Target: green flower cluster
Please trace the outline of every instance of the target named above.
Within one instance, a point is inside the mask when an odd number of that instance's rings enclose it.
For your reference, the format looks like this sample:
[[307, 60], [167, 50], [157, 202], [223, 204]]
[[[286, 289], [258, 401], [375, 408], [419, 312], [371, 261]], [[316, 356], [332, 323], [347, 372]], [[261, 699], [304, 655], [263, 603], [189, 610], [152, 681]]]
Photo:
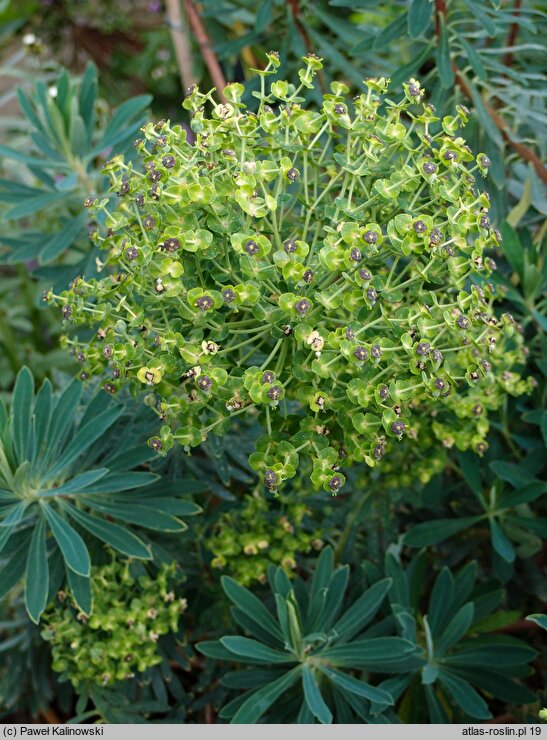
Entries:
[[52, 605], [44, 615], [45, 627], [42, 632], [43, 638], [52, 644], [53, 669], [69, 679], [75, 687], [86, 682], [104, 686], [133, 677], [136, 671], [142, 672], [163, 661], [157, 650], [158, 639], [164, 634], [177, 631], [179, 619], [186, 608], [186, 600], [177, 598], [173, 589], [176, 565], [162, 565], [155, 577], [146, 574], [132, 575], [132, 562], [113, 560], [110, 564], [92, 569], [94, 603], [93, 614], [88, 619], [64, 593], [58, 594], [58, 601]]
[[273, 52], [260, 76], [257, 112], [244, 108], [240, 83], [226, 86], [222, 104], [193, 86], [182, 105], [192, 114], [192, 134], [166, 121], [146, 125], [136, 145], [143, 157], [144, 171], [116, 156], [106, 168], [121, 202], [114, 212], [91, 196], [87, 203], [106, 227], [96, 232], [93, 240], [105, 249], [104, 276], [98, 280], [77, 279], [63, 296], [54, 296], [68, 325], [97, 328], [91, 341], [65, 340], [82, 364], [82, 376], [111, 373], [103, 388], [113, 394], [123, 387], [150, 389], [146, 399], [164, 424], [149, 444], [163, 455], [177, 442], [189, 451], [212, 434], [225, 434], [234, 416], [244, 413], [259, 417], [266, 432], [249, 460], [268, 489], [275, 492], [297, 472], [302, 454], [310, 459], [312, 485], [335, 494], [344, 484], [343, 468], [361, 460], [374, 467], [398, 441], [431, 425], [437, 441], [484, 452], [488, 410], [499, 408], [507, 394], [522, 394], [529, 387], [512, 369], [524, 356], [519, 328], [510, 315], [494, 316], [495, 287], [488, 280], [495, 265], [488, 252], [499, 247], [501, 235], [489, 222], [489, 195], [476, 190], [473, 172], [486, 176], [490, 162], [484, 153], [475, 157], [457, 132], [468, 116], [465, 107], [440, 121], [416, 79], [409, 80], [398, 103], [386, 97], [387, 79], [365, 79], [366, 92], [349, 101], [345, 84], [333, 82], [320, 108], [306, 107], [301, 92], [311, 87], [322, 62], [312, 54], [305, 57], [298, 87], [280, 79], [266, 85], [280, 63]]
[[324, 544], [320, 537], [320, 531], [306, 531], [303, 527], [303, 520], [310, 513], [305, 505], [290, 498], [283, 502], [282, 513], [273, 510], [273, 505], [262, 497], [248, 496], [242, 507], [222, 515], [217, 525], [215, 534], [206, 541], [206, 546], [214, 555], [211, 565], [216, 568], [224, 570], [241, 584], [247, 586], [256, 581], [266, 583], [268, 567], [272, 564], [282, 567], [289, 576], [296, 565], [296, 555], [309, 552], [312, 548], [319, 551]]

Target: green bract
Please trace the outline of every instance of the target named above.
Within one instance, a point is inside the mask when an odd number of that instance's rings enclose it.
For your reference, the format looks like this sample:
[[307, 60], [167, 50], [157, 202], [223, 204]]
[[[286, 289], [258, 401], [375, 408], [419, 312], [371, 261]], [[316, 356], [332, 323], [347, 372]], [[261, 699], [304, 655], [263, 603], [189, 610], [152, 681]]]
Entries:
[[215, 534], [207, 540], [206, 546], [214, 555], [211, 565], [215, 568], [222, 569], [234, 576], [240, 584], [247, 586], [258, 580], [261, 584], [266, 581], [269, 564], [278, 564], [290, 575], [297, 565], [296, 556], [301, 553], [306, 553], [313, 549], [320, 550], [324, 543], [320, 538], [321, 530], [309, 531], [305, 521], [309, 511], [304, 504], [296, 500], [294, 496], [289, 495], [281, 512], [274, 510], [263, 496], [249, 496], [239, 507], [222, 515], [215, 527]]
[[163, 455], [176, 441], [189, 450], [212, 434], [223, 434], [236, 414], [259, 415], [267, 432], [249, 459], [269, 490], [277, 491], [285, 480], [293, 477], [305, 457], [313, 485], [335, 494], [346, 481], [341, 469], [361, 460], [374, 467], [404, 436], [418, 436], [420, 427], [431, 427], [438, 444], [484, 452], [488, 410], [498, 408], [508, 393], [519, 394], [529, 387], [512, 368], [524, 355], [512, 316], [494, 317], [495, 288], [487, 280], [495, 266], [487, 251], [498, 246], [501, 236], [488, 220], [489, 196], [474, 189], [473, 171], [486, 172], [490, 160], [480, 153], [476, 158], [455, 131], [467, 118], [466, 108], [440, 122], [417, 81], [411, 79], [397, 103], [385, 96], [388, 80], [366, 79], [366, 93], [348, 101], [346, 85], [333, 83], [320, 108], [306, 107], [301, 93], [310, 87], [321, 62], [313, 54], [305, 57], [298, 88], [284, 80], [265, 85], [275, 66], [274, 57], [262, 73], [257, 112], [241, 104], [242, 85], [227, 85], [224, 104], [192, 87], [183, 106], [192, 113], [192, 133], [163, 121], [145, 126], [137, 147], [143, 157], [143, 172], [115, 157], [107, 168], [115, 193], [124, 193], [118, 209], [110, 212], [106, 199], [92, 207], [104, 215], [107, 231], [95, 239], [105, 250], [101, 280], [79, 278], [59, 300], [64, 318], [73, 326], [94, 326], [98, 333], [89, 341], [67, 340], [81, 356], [85, 374], [112, 373], [104, 388], [113, 393], [125, 385], [150, 391], [147, 400], [164, 424], [149, 444]]
[[185, 480], [174, 481], [175, 495], [160, 495], [166, 487], [157, 474], [133, 469], [148, 461], [153, 453], [139, 442], [139, 432], [127, 418], [123, 419], [124, 407], [101, 392], [84, 405], [80, 404], [83, 387], [76, 379], [58, 396], [47, 379], [35, 395], [32, 373], [24, 367], [17, 379], [10, 411], [0, 401], [0, 553], [8, 558], [0, 576], [0, 598], [24, 580], [26, 609], [32, 621], [37, 622], [55, 592], [65, 582], [82, 612], [90, 615], [93, 603], [90, 578], [91, 562], [89, 549], [99, 541], [132, 558], [152, 559], [150, 545], [133, 531], [127, 524], [164, 532], [180, 532], [187, 527], [179, 517], [199, 513], [200, 507], [177, 496], [184, 491]]

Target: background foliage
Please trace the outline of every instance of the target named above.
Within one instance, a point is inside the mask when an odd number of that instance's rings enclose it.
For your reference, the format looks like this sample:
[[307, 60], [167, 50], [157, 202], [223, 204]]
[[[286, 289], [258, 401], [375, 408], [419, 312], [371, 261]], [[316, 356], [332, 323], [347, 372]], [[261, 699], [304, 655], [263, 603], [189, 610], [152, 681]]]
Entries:
[[[217, 721], [356, 722], [536, 721], [547, 700], [542, 683], [546, 588], [544, 448], [547, 438], [545, 333], [545, 138], [538, 134], [545, 122], [545, 11], [529, 0], [413, 0], [382, 4], [366, 0], [248, 0], [144, 2], [129, 15], [124, 2], [0, 1], [0, 50], [6, 86], [0, 87], [0, 391], [5, 402], [0, 408], [0, 715], [6, 721], [213, 722]], [[492, 278], [504, 297], [497, 311], [512, 313], [526, 351], [518, 371], [530, 379], [531, 393], [507, 400], [493, 417], [483, 459], [425, 439], [409, 466], [409, 441], [403, 441], [378, 468], [354, 467], [340, 496], [311, 492], [302, 476], [295, 477], [277, 500], [260, 485], [247, 459], [263, 431], [254, 419], [240, 417], [224, 438], [211, 437], [188, 456], [173, 453], [159, 461], [145, 443], [155, 427], [155, 415], [124, 393], [114, 399], [96, 387], [81, 389], [79, 359], [58, 346], [62, 317], [40, 299], [45, 286], [63, 290], [77, 275], [93, 276], [101, 266], [87, 236], [97, 225], [82, 204], [92, 193], [99, 198], [107, 191], [103, 164], [117, 152], [131, 158], [131, 144], [150, 115], [190, 124], [181, 103], [185, 88], [197, 81], [204, 90], [225, 80], [244, 81], [265, 65], [270, 48], [281, 52], [283, 74], [293, 76], [302, 56], [313, 51], [324, 58], [319, 89], [340, 78], [357, 94], [364, 76], [389, 76], [395, 89], [412, 76], [419, 78], [441, 118], [458, 103], [471, 109], [466, 135], [473, 150], [489, 154], [491, 213], [504, 239], [492, 255], [499, 266]], [[146, 663], [128, 665], [129, 677], [109, 683], [104, 672], [121, 671], [128, 631], [149, 637]], [[124, 582], [136, 591], [122, 615], [109, 598], [129, 599]], [[171, 605], [178, 605], [177, 619], [164, 630]], [[105, 577], [110, 590], [92, 600]], [[250, 84], [244, 101], [255, 105]], [[120, 660], [107, 664], [104, 649]]]

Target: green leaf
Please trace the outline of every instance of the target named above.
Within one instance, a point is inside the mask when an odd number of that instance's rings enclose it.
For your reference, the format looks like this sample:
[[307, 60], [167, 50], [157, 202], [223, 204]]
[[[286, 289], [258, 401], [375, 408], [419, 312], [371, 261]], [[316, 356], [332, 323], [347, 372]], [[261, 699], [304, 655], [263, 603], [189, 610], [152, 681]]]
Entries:
[[77, 574], [69, 568], [67, 568], [66, 572], [70, 589], [79, 608], [85, 615], [90, 616], [93, 606], [93, 598], [91, 578], [83, 576]]
[[454, 74], [451, 63], [449, 43], [449, 36], [444, 16], [441, 13], [438, 17], [440, 21], [440, 41], [436, 53], [437, 70], [439, 75], [441, 86], [446, 89], [452, 88], [454, 84]]
[[[390, 76], [392, 86], [397, 88], [411, 77], [416, 75], [424, 63], [428, 60], [432, 53], [431, 47], [429, 45], [424, 48], [420, 54], [412, 58], [410, 62], [396, 69]], [[393, 300], [400, 300], [402, 293], [395, 292], [391, 294], [391, 290], [389, 294], [393, 295]], [[382, 294], [385, 300], [386, 294], [385, 289]]]
[[297, 682], [301, 672], [301, 667], [297, 666], [280, 678], [251, 694], [238, 710], [230, 722], [233, 724], [255, 724], [275, 701], [280, 696]]
[[87, 423], [80, 427], [60, 456], [58, 464], [52, 467], [49, 472], [50, 479], [68, 468], [72, 463], [109, 429], [122, 414], [124, 410], [124, 406], [115, 406], [107, 409], [103, 412], [99, 414]]
[[[383, 49], [393, 41], [403, 36], [407, 28], [407, 12], [404, 12], [378, 34], [373, 42], [372, 49], [376, 51]], [[365, 41], [354, 49], [354, 53], [358, 53], [370, 50], [370, 39]]]
[[460, 470], [471, 491], [476, 495], [484, 506], [485, 506], [482, 490], [481, 474], [479, 462], [477, 455], [472, 452], [457, 452], [457, 459]]
[[502, 246], [502, 250], [512, 268], [522, 279], [524, 272], [524, 251], [518, 235], [511, 225], [505, 220], [501, 225], [500, 229], [503, 239]]
[[399, 668], [399, 664], [406, 665], [408, 658], [416, 656], [416, 645], [408, 640], [396, 637], [380, 637], [364, 639], [347, 645], [340, 645], [322, 650], [322, 657], [335, 666], [369, 670], [377, 670], [378, 666], [382, 665], [382, 672], [386, 672], [395, 667]]
[[42, 506], [42, 511], [50, 526], [54, 537], [62, 553], [66, 566], [79, 575], [85, 576], [89, 576], [90, 570], [90, 562], [89, 553], [83, 540], [76, 530], [70, 525], [47, 503]]
[[433, 637], [437, 636], [444, 626], [451, 612], [452, 605], [454, 594], [454, 580], [452, 574], [448, 568], [444, 567], [436, 578], [429, 601], [428, 615], [428, 620]]
[[46, 544], [46, 530], [44, 518], [40, 517], [33, 533], [27, 558], [25, 580], [25, 605], [31, 621], [38, 625], [41, 615], [46, 607], [49, 588], [49, 571]]
[[332, 575], [334, 558], [332, 548], [329, 546], [324, 548], [320, 555], [313, 575], [308, 606], [308, 619], [311, 625], [314, 620], [319, 614], [323, 605], [326, 594], [326, 589]]
[[526, 617], [526, 619], [534, 622], [547, 631], [547, 614], [531, 614]]
[[33, 462], [41, 455], [43, 445], [47, 444], [48, 431], [51, 418], [52, 396], [52, 387], [50, 381], [46, 378], [37, 394], [34, 407], [35, 429], [35, 438]]
[[423, 35], [429, 26], [431, 20], [432, 10], [432, 4], [430, 0], [411, 0], [410, 7], [408, 13], [408, 30], [410, 38], [416, 39]]
[[477, 2], [474, 0], [464, 0], [464, 2], [470, 12], [472, 13], [487, 32], [490, 37], [495, 37], [497, 32], [495, 24], [482, 9], [482, 4]]
[[233, 654], [222, 645], [217, 639], [213, 641], [204, 641], [196, 644], [196, 648], [205, 656], [217, 660], [223, 660], [233, 662], [234, 658]]
[[149, 106], [153, 99], [151, 95], [141, 95], [130, 99], [119, 106], [113, 115], [101, 139], [93, 151], [98, 152], [115, 145], [119, 142], [119, 134], [136, 127], [128, 125]]
[[94, 103], [96, 98], [98, 85], [97, 78], [97, 70], [95, 66], [92, 62], [88, 62], [81, 82], [78, 101], [80, 114], [85, 123], [88, 134], [88, 141], [90, 141], [95, 127]]
[[511, 515], [507, 515], [506, 521], [513, 523], [527, 530], [529, 530], [539, 535], [543, 538], [547, 538], [547, 518], [536, 518]]
[[348, 691], [378, 704], [388, 706], [394, 704], [394, 699], [388, 692], [332, 668], [331, 669], [319, 663], [318, 667], [321, 672], [344, 691]]
[[14, 160], [30, 166], [48, 168], [63, 171], [71, 171], [71, 166], [61, 159], [57, 160], [47, 160], [23, 154], [18, 151], [2, 145], [0, 145], [0, 157]]
[[42, 264], [49, 262], [57, 258], [73, 244], [83, 229], [87, 215], [83, 213], [72, 219], [67, 222], [63, 229], [52, 236], [45, 243], [40, 252], [40, 260]]
[[456, 519], [446, 519], [427, 522], [417, 525], [404, 535], [404, 540], [405, 544], [413, 547], [424, 547], [435, 545], [459, 532], [472, 526], [482, 520], [484, 516], [475, 516], [471, 517], [464, 517]]
[[485, 134], [497, 147], [501, 147], [503, 143], [502, 136], [499, 130], [485, 106], [481, 95], [472, 81], [465, 77], [465, 82], [469, 90], [476, 113], [483, 130]]
[[471, 66], [473, 71], [480, 81], [484, 82], [487, 78], [487, 74], [481, 58], [478, 52], [463, 36], [459, 36], [458, 41], [462, 46], [466, 56]]
[[342, 641], [346, 641], [350, 640], [363, 629], [373, 618], [379, 609], [392, 584], [392, 579], [386, 578], [376, 583], [364, 592], [352, 605], [335, 624], [332, 629], [338, 636], [337, 640]]
[[66, 200], [66, 193], [60, 192], [48, 192], [36, 197], [28, 198], [18, 205], [12, 208], [3, 215], [3, 220], [8, 221], [14, 219], [20, 219], [36, 213], [58, 202]]
[[474, 603], [467, 603], [459, 609], [450, 621], [441, 636], [435, 640], [435, 656], [442, 656], [462, 638], [469, 630], [473, 621], [474, 613]]
[[233, 579], [224, 575], [221, 579], [221, 584], [224, 591], [230, 600], [238, 607], [249, 615], [251, 619], [265, 629], [274, 638], [282, 642], [283, 636], [276, 622], [268, 610], [258, 598], [247, 589], [240, 585]]
[[151, 559], [152, 556], [148, 548], [141, 539], [127, 529], [117, 524], [92, 516], [68, 503], [64, 502], [64, 507], [68, 514], [84, 528], [94, 536], [120, 552], [130, 557], [141, 559]]
[[497, 502], [497, 510], [500, 511], [507, 508], [515, 507], [523, 503], [530, 503], [536, 500], [547, 492], [547, 483], [540, 481], [535, 481], [509, 492], [505, 492], [500, 495]]
[[466, 681], [450, 673], [443, 669], [439, 673], [439, 681], [448, 691], [464, 712], [471, 717], [478, 719], [488, 719], [492, 717], [486, 703], [474, 688]]
[[31, 427], [31, 420], [32, 406], [34, 391], [34, 380], [31, 372], [27, 367], [23, 367], [18, 373], [13, 394], [11, 414], [11, 431], [14, 449], [19, 465], [29, 457], [28, 443]]
[[19, 582], [25, 572], [26, 566], [26, 556], [29, 546], [29, 538], [25, 537], [21, 543], [13, 553], [7, 562], [5, 563], [0, 571], [0, 600], [4, 598], [7, 593]]
[[495, 461], [490, 463], [490, 467], [497, 477], [510, 483], [516, 488], [524, 486], [535, 480], [534, 476], [529, 473], [523, 466], [521, 466], [503, 461]]
[[521, 665], [525, 664], [537, 656], [538, 652], [523, 642], [514, 638], [505, 638], [495, 635], [474, 638], [473, 640], [462, 643], [458, 651], [445, 658], [445, 662], [451, 665], [488, 666], [488, 669]]
[[117, 519], [153, 530], [168, 532], [178, 532], [183, 531], [187, 528], [185, 523], [171, 515], [164, 512], [153, 506], [145, 506], [140, 503], [111, 503], [107, 501], [101, 501], [100, 503], [91, 497], [84, 496], [82, 500], [86, 502], [91, 508], [106, 514]]
[[107, 468], [100, 468], [89, 470], [76, 476], [57, 488], [41, 490], [38, 495], [43, 498], [51, 498], [60, 495], [78, 493], [94, 484], [94, 482], [106, 476], [109, 472]]
[[305, 699], [308, 706], [313, 715], [323, 724], [328, 724], [332, 723], [333, 717], [331, 712], [324, 700], [314, 677], [312, 671], [308, 665], [304, 664], [302, 668], [302, 680]]
[[536, 695], [531, 691], [510, 678], [500, 673], [476, 666], [470, 668], [451, 668], [451, 673], [466, 680], [497, 698], [503, 701], [519, 705], [537, 701]]
[[232, 653], [241, 658], [251, 658], [256, 662], [277, 664], [286, 663], [292, 663], [296, 662], [296, 657], [286, 653], [272, 649], [255, 640], [240, 636], [225, 636], [220, 639], [221, 644]]
[[493, 518], [489, 522], [491, 533], [492, 548], [507, 562], [512, 563], [515, 559], [515, 552], [511, 543], [501, 528]]
[[40, 469], [45, 469], [52, 461], [57, 459], [58, 453], [65, 441], [70, 431], [80, 400], [83, 388], [83, 384], [75, 380], [67, 386], [60, 397], [58, 398], [53, 410], [48, 436], [48, 444], [41, 461]]

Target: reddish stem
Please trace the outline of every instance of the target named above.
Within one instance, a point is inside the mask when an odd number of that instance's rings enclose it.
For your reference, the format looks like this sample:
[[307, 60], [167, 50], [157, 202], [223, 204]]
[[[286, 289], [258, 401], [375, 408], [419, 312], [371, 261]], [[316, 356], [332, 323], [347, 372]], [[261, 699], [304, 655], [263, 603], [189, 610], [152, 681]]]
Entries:
[[[506, 42], [507, 47], [513, 46], [517, 36], [519, 23], [513, 22], [509, 30]], [[505, 66], [510, 67], [513, 60], [513, 55], [511, 51], [508, 51], [504, 56], [502, 62]], [[522, 5], [522, 0], [515, 0], [514, 9], [514, 16], [519, 18]]]

